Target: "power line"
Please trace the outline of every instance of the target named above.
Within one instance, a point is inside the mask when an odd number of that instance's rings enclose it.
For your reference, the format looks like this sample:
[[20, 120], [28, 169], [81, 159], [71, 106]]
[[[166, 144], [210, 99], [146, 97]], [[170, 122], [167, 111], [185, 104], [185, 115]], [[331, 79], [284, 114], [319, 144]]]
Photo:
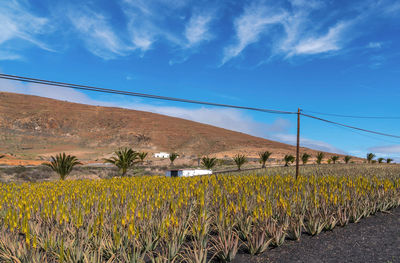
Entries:
[[381, 142], [383, 142], [395, 144], [399, 143], [398, 141], [392, 140], [383, 139], [382, 137], [376, 137], [373, 135], [371, 135], [356, 131], [356, 130], [345, 128], [347, 127], [337, 126], [339, 128], [347, 131], [350, 132], [354, 133], [361, 136], [375, 140]]
[[41, 84], [45, 85], [62, 87], [67, 88], [76, 89], [114, 94], [156, 99], [196, 104], [212, 106], [231, 108], [249, 110], [269, 113], [280, 114], [298, 114], [295, 112], [277, 110], [251, 107], [224, 104], [209, 102], [200, 101], [178, 98], [170, 97], [148, 94], [117, 90], [113, 89], [108, 89], [91, 86], [82, 85], [60, 82], [19, 76], [4, 74], [0, 74], [0, 78], [5, 79], [30, 83]]
[[335, 114], [329, 113], [325, 113], [314, 111], [302, 111], [305, 112], [312, 113], [320, 115], [332, 116], [337, 117], [351, 118], [366, 119], [389, 119], [387, 120], [394, 119], [400, 119], [400, 116], [365, 116], [347, 115]]
[[314, 119], [318, 120], [332, 124], [348, 128], [365, 132], [379, 135], [388, 137], [399, 138], [400, 140], [400, 136], [396, 135], [389, 134], [375, 131], [365, 129], [352, 126], [345, 124], [332, 121], [321, 118], [303, 113], [299, 113], [303, 116]]

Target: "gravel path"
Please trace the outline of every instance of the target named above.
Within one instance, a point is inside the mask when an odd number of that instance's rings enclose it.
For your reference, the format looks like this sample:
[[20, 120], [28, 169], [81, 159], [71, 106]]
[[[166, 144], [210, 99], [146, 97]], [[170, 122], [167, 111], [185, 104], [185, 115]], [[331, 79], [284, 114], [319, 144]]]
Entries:
[[358, 224], [350, 224], [344, 227], [336, 227], [333, 231], [323, 232], [318, 235], [313, 237], [306, 235], [302, 235], [300, 242], [288, 241], [280, 247], [272, 249], [259, 256], [253, 256], [240, 254], [235, 258], [234, 263], [259, 263], [263, 262], [284, 263], [311, 263], [334, 262], [342, 262], [363, 263], [367, 262], [380, 263], [400, 263], [400, 207], [385, 213], [381, 213], [362, 219]]

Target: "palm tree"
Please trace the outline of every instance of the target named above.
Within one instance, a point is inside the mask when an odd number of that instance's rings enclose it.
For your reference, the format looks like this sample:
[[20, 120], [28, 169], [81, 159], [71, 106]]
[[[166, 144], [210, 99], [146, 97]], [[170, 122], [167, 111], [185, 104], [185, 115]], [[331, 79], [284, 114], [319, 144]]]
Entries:
[[259, 155], [260, 159], [260, 163], [262, 163], [262, 168], [264, 168], [267, 166], [265, 165], [269, 158], [272, 153], [268, 151], [264, 151], [266, 152], [260, 152]]
[[388, 158], [386, 159], [386, 163], [390, 164], [393, 160], [394, 159]]
[[138, 152], [135, 151], [130, 148], [125, 147], [118, 150], [113, 153], [117, 156], [116, 157], [112, 157], [108, 159], [104, 159], [104, 162], [114, 164], [119, 170], [119, 174], [120, 172], [121, 176], [125, 176], [128, 170], [134, 167], [135, 164], [139, 163], [138, 158]]
[[305, 165], [308, 161], [311, 156], [310, 154], [304, 153], [301, 158], [302, 160], [303, 165]]
[[383, 162], [385, 159], [381, 157], [377, 159], [378, 163], [383, 163]]
[[238, 170], [241, 170], [241, 166], [248, 161], [247, 160], [247, 159], [245, 155], [237, 154], [233, 159], [236, 164], [238, 168]]
[[295, 161], [295, 157], [292, 155], [285, 155], [284, 158], [285, 166], [289, 166], [289, 163], [293, 163]]
[[143, 164], [145, 158], [147, 157], [148, 153], [146, 152], [139, 152], [138, 155], [138, 157]]
[[368, 153], [366, 157], [369, 164], [370, 163], [371, 163], [374, 158], [375, 158], [375, 154], [371, 153]]
[[201, 159], [201, 163], [205, 168], [206, 166], [206, 169], [212, 170], [212, 169], [217, 163], [217, 158], [213, 157], [211, 158], [207, 156], [208, 157], [204, 157]]
[[324, 157], [324, 153], [323, 152], [319, 152], [316, 157], [317, 158], [316, 162], [317, 164], [321, 164], [322, 161]]
[[332, 155], [331, 159], [333, 163], [334, 165], [338, 159], [339, 161], [339, 156], [335, 156], [337, 155], [333, 156]]
[[172, 153], [170, 153], [169, 157], [170, 163], [171, 161], [171, 166], [175, 165], [174, 164], [174, 160], [175, 162], [176, 158], [180, 157], [178, 156], [180, 155], [174, 152]]
[[51, 159], [49, 163], [44, 163], [42, 164], [51, 168], [51, 169], [59, 175], [61, 180], [63, 180], [69, 175], [72, 170], [74, 166], [82, 164], [83, 163], [79, 162], [76, 156], [66, 155], [65, 153], [61, 153], [55, 156], [51, 156]]
[[352, 156], [347, 155], [347, 156], [344, 157], [344, 160], [346, 164], [348, 164], [352, 157]]

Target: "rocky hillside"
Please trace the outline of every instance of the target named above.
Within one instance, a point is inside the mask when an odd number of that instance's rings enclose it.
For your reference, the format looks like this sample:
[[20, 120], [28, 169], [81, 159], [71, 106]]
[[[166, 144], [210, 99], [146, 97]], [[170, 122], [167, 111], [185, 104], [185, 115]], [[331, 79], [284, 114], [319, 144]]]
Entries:
[[[151, 152], [162, 151], [176, 151], [188, 157], [194, 157], [200, 155], [214, 154], [221, 157], [243, 152], [250, 156], [255, 156], [261, 150], [270, 150], [277, 156], [289, 153], [294, 154], [294, 147], [289, 145], [229, 130], [187, 120], [147, 112], [117, 108], [84, 105], [34, 96], [0, 92], [0, 152], [15, 156], [15, 158], [30, 160], [40, 160], [51, 154], [63, 151], [75, 154], [79, 157], [88, 160], [95, 160], [109, 154], [116, 148], [123, 146], [129, 146]], [[314, 150], [306, 149], [301, 149], [310, 153], [315, 154]]]

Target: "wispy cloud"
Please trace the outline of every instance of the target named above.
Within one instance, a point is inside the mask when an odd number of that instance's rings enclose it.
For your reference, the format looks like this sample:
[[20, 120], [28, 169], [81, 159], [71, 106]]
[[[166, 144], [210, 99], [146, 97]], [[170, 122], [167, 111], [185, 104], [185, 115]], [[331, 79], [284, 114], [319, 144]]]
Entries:
[[261, 4], [254, 4], [245, 8], [244, 12], [241, 16], [236, 19], [234, 23], [234, 27], [236, 32], [236, 43], [225, 48], [224, 51], [224, 56], [222, 62], [222, 64], [237, 56], [249, 45], [253, 43], [257, 42], [262, 34], [266, 34], [269, 26], [279, 24], [287, 15], [285, 11], [277, 9]]
[[[113, 13], [98, 7], [94, 4], [84, 3], [77, 7], [70, 4], [56, 4], [53, 11], [49, 9], [46, 17], [37, 16], [29, 7], [29, 1], [19, 0], [6, 1], [0, 5], [0, 46], [0, 60], [14, 60], [23, 58], [21, 52], [23, 48], [19, 49], [16, 41], [29, 43], [45, 50], [53, 51], [45, 40], [44, 36], [54, 39], [54, 32], [60, 33], [57, 38], [64, 40], [53, 44], [60, 46], [65, 41], [61, 48], [68, 46], [68, 43], [78, 37], [88, 51], [97, 56], [106, 60], [118, 58], [129, 55], [138, 50], [140, 55], [153, 48], [155, 42], [160, 40], [176, 49], [186, 50], [185, 58], [189, 56], [191, 47], [198, 47], [200, 43], [210, 40], [213, 36], [210, 31], [209, 25], [213, 18], [212, 12], [205, 12], [201, 7], [193, 8], [192, 17], [185, 16], [188, 1], [180, 0], [169, 1], [159, 0], [144, 1], [140, 0], [119, 0], [121, 11], [126, 15], [125, 19], [113, 17]], [[124, 22], [115, 24], [116, 20]], [[177, 56], [183, 56], [180, 51]], [[58, 9], [58, 13], [53, 12]]]
[[157, 0], [141, 1], [143, 0], [124, 0], [121, 5], [122, 9], [125, 14], [128, 21], [128, 30], [133, 44], [144, 52], [152, 48], [153, 44], [159, 40], [163, 40], [173, 45], [182, 45], [182, 36], [177, 34], [173, 29], [167, 26], [171, 23], [170, 22], [180, 18], [176, 15], [180, 9], [186, 6], [187, 2], [178, 0], [173, 1]]
[[377, 146], [368, 148], [368, 151], [375, 153], [379, 156], [377, 157], [391, 158], [395, 160], [396, 162], [400, 162], [400, 145], [384, 145], [380, 146]]
[[[88, 96], [81, 92], [76, 90], [63, 88], [59, 87], [42, 85], [38, 84], [24, 84], [9, 80], [4, 79], [0, 79], [0, 91], [31, 95], [34, 95], [49, 98], [73, 102], [86, 104], [93, 105], [100, 105], [98, 101], [90, 99]], [[105, 102], [101, 102], [101, 105], [107, 106], [111, 106], [111, 104]]]
[[400, 145], [387, 145], [383, 146], [377, 146], [369, 148], [370, 151], [382, 154], [395, 154], [400, 156]]
[[[196, 48], [202, 43], [210, 40], [214, 37], [209, 27], [214, 17], [214, 13], [210, 7], [189, 7], [192, 9], [191, 16], [187, 15], [185, 10], [189, 9], [188, 5], [190, 1], [180, 0], [170, 1], [160, 0], [142, 1], [124, 0], [122, 5], [128, 21], [128, 28], [133, 44], [143, 52], [147, 51], [153, 48], [154, 44], [158, 41], [173, 47], [174, 52], [170, 53], [174, 56], [169, 61], [170, 65], [184, 62], [196, 51], [192, 50]], [[173, 28], [169, 27], [172, 24], [177, 25]]]
[[68, 17], [75, 28], [79, 33], [81, 38], [84, 42], [88, 50], [95, 55], [105, 59], [110, 59], [128, 54], [128, 52], [133, 50], [133, 47], [126, 45], [122, 39], [116, 34], [106, 16], [84, 7], [78, 10], [74, 8], [69, 10]]
[[331, 51], [336, 51], [342, 48], [343, 34], [348, 27], [348, 23], [342, 22], [330, 28], [328, 32], [324, 35], [320, 36], [315, 36], [308, 38], [304, 39], [300, 39], [298, 44], [291, 49], [288, 54], [289, 56], [298, 55], [306, 55], [323, 53]]
[[192, 55], [198, 52], [198, 47], [204, 42], [211, 41], [214, 37], [210, 29], [210, 26], [214, 18], [214, 12], [208, 11], [209, 12], [204, 12], [194, 11], [191, 16], [185, 27], [184, 34], [184, 39], [179, 41], [174, 41], [181, 47], [176, 50], [173, 57], [169, 61], [169, 65], [173, 65], [183, 63], [187, 61]]
[[123, 106], [127, 108], [152, 112], [175, 117], [186, 119], [219, 127], [249, 134], [255, 136], [267, 138], [273, 134], [287, 132], [290, 126], [290, 122], [285, 119], [278, 119], [271, 123], [262, 123], [255, 121], [249, 116], [240, 111], [233, 109], [206, 108], [204, 107], [191, 109], [179, 107], [161, 106], [157, 106], [146, 104], [137, 103], [133, 104], [127, 104]]
[[[314, 140], [309, 138], [301, 137], [301, 147], [306, 147], [317, 150], [328, 152], [341, 154], [345, 154], [346, 153], [342, 150], [330, 144], [323, 141]], [[270, 137], [271, 139], [280, 141], [288, 144], [295, 145], [297, 139], [296, 135], [284, 133], [277, 133]]]
[[286, 58], [302, 55], [313, 55], [341, 50], [346, 42], [352, 39], [347, 33], [358, 18], [356, 17], [349, 20], [340, 19], [332, 24], [328, 24], [329, 20], [323, 19], [315, 19], [314, 14], [321, 11], [326, 10], [326, 5], [320, 1], [291, 0], [289, 5], [277, 7], [265, 2], [259, 2], [245, 8], [243, 14], [235, 20], [234, 26], [236, 34], [237, 44], [229, 46], [225, 48], [222, 63], [223, 64], [242, 53], [245, 48], [249, 45], [257, 42], [261, 42], [264, 49], [269, 50], [270, 56], [282, 55]]
[[45, 50], [52, 51], [52, 50], [46, 43], [41, 41], [40, 37], [52, 30], [50, 25], [48, 19], [34, 14], [31, 10], [27, 2], [20, 2], [15, 0], [13, 1], [3, 1], [0, 6], [0, 48], [2, 49], [0, 53], [0, 60], [10, 60], [21, 59], [22, 57], [17, 47], [19, 42], [25, 42]]
[[[0, 52], [0, 60], [22, 60], [23, 58], [22, 56], [11, 50], [3, 50], [1, 51]], [[1, 48], [1, 44], [0, 46]]]
[[188, 42], [187, 46], [190, 47], [204, 41], [210, 40], [212, 38], [212, 34], [209, 31], [209, 27], [210, 23], [213, 18], [211, 14], [193, 14], [190, 19], [185, 29], [185, 36]]
[[[357, 26], [366, 23], [372, 19], [383, 17], [390, 18], [397, 17], [400, 9], [399, 1], [384, 0], [350, 4], [342, 4], [345, 10], [337, 10], [330, 12], [333, 6], [332, 2], [320, 0], [287, 0], [275, 1], [267, 0], [245, 1], [238, 4], [239, 13], [229, 3], [221, 2], [216, 3], [195, 2], [188, 0], [121, 0], [113, 2], [116, 10], [101, 9], [95, 2], [86, 2], [75, 7], [71, 4], [61, 3], [54, 4], [54, 8], [43, 6], [39, 16], [26, 0], [3, 1], [0, 8], [0, 60], [12, 60], [23, 59], [23, 49], [27, 46], [35, 46], [52, 52], [55, 46], [62, 50], [78, 37], [85, 48], [95, 55], [104, 59], [114, 59], [134, 54], [142, 56], [147, 52], [162, 45], [167, 46], [170, 64], [186, 62], [194, 53], [199, 52], [203, 44], [215, 41], [214, 52], [222, 52], [221, 65], [244, 53], [249, 46], [257, 44], [258, 53], [271, 58], [287, 59], [295, 57], [322, 54], [339, 54], [353, 39], [362, 34], [368, 34], [368, 30], [358, 30]], [[234, 34], [222, 48], [220, 44], [224, 41], [217, 32], [224, 34], [232, 29]], [[367, 44], [363, 44], [363, 48], [378, 49], [382, 47], [382, 42], [375, 40]], [[56, 14], [51, 12], [55, 10], [63, 10]]]

